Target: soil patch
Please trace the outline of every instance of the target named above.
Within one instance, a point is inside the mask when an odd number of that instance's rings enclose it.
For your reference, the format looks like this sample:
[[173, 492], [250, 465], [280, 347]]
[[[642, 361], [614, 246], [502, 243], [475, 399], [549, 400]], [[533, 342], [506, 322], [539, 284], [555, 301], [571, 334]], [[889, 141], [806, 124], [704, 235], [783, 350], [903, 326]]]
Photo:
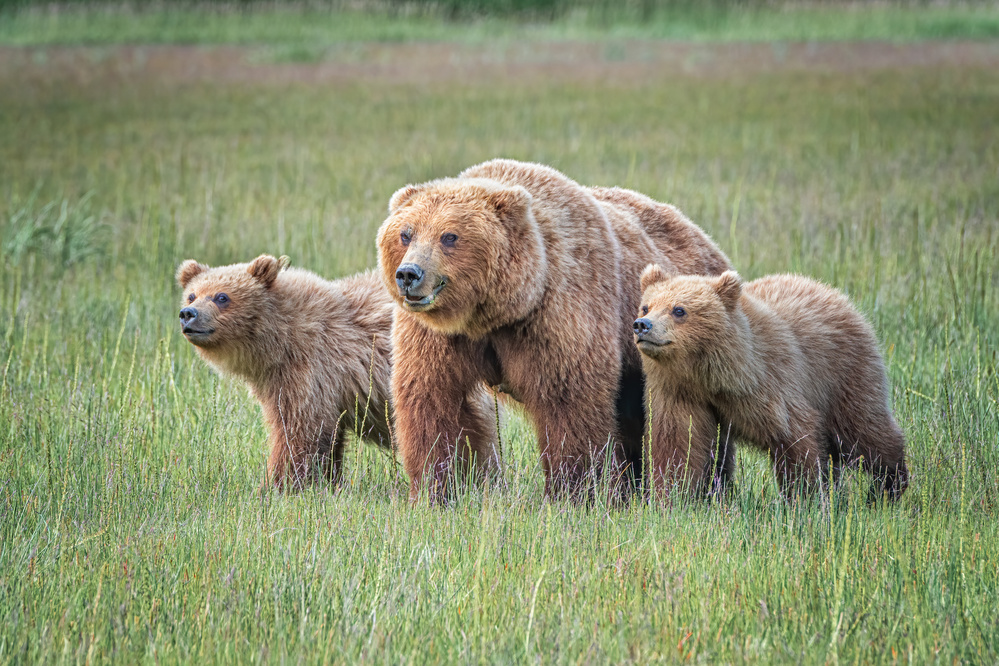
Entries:
[[[792, 71], [845, 72], [928, 67], [966, 68], [999, 67], [999, 42], [942, 42], [899, 44], [877, 42], [845, 43], [703, 44], [648, 41], [623, 43], [537, 42], [472, 45], [441, 43], [385, 44], [372, 43], [341, 45], [317, 53], [293, 54], [269, 47], [198, 46], [24, 47], [0, 47], [0, 82], [67, 82], [84, 86], [119, 81], [125, 85], [153, 82], [160, 84], [208, 83], [315, 84], [370, 82], [430, 84], [435, 82], [486, 81], [497, 79], [546, 79], [569, 81], [641, 82], [665, 76], [726, 78]], [[281, 62], [295, 57], [312, 59], [308, 62]]]

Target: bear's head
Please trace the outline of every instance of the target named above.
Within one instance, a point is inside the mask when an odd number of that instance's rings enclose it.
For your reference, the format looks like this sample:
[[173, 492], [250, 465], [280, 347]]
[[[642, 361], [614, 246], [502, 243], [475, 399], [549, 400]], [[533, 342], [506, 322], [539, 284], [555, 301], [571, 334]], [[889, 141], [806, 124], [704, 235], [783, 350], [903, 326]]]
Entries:
[[504, 185], [489, 179], [455, 178], [408, 186], [397, 191], [390, 200], [389, 215], [378, 231], [379, 263], [385, 285], [398, 305], [417, 316], [431, 329], [446, 334], [462, 333], [474, 337], [484, 334], [494, 327], [521, 319], [535, 307], [543, 291], [545, 279], [545, 252], [540, 230], [533, 214], [531, 194], [522, 187]]
[[730, 317], [738, 305], [742, 284], [740, 276], [733, 271], [727, 271], [717, 277], [695, 276], [682, 276], [656, 265], [648, 265], [641, 275], [642, 296], [639, 316], [633, 324], [637, 346], [643, 355], [660, 362], [695, 357], [719, 343], [724, 344], [730, 330]]
[[[182, 303], [179, 314], [181, 329], [187, 340], [197, 347], [207, 359], [227, 366], [237, 362], [237, 356], [247, 360], [253, 353], [253, 341], [259, 338], [259, 327], [273, 327], [274, 304], [269, 295], [280, 272], [287, 267], [287, 257], [276, 258], [269, 255], [261, 255], [251, 262], [218, 267], [210, 267], [192, 260], [185, 261], [177, 268], [176, 279], [183, 292]], [[239, 368], [225, 368], [235, 371]]]

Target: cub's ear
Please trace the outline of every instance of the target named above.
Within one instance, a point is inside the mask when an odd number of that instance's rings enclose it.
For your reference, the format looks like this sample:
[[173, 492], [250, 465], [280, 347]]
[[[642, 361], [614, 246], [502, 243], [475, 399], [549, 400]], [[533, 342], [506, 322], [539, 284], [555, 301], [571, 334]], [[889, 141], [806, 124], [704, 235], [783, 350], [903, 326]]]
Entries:
[[176, 272], [175, 277], [178, 284], [184, 290], [190, 282], [197, 276], [209, 269], [209, 266], [199, 263], [194, 260], [187, 260], [180, 264]]
[[416, 194], [422, 190], [424, 186], [410, 184], [396, 191], [392, 196], [389, 203], [389, 212], [392, 213], [406, 205], [413, 197]]
[[727, 308], [733, 308], [738, 300], [741, 293], [742, 284], [742, 280], [738, 273], [730, 270], [723, 273], [717, 279], [714, 284], [714, 288]]
[[269, 288], [275, 280], [282, 267], [281, 262], [271, 255], [264, 254], [259, 256], [251, 262], [248, 269], [248, 273], [262, 283], [265, 287]]
[[290, 258], [286, 255], [281, 255], [278, 260], [279, 262], [280, 270], [285, 270], [290, 266], [291, 262]]
[[657, 264], [648, 264], [642, 273], [640, 280], [640, 287], [642, 292], [646, 291], [653, 284], [666, 281], [677, 275], [677, 271], [674, 266], [670, 265], [666, 268]]
[[532, 198], [529, 192], [520, 186], [496, 190], [488, 193], [486, 199], [501, 218], [525, 215], [531, 204]]

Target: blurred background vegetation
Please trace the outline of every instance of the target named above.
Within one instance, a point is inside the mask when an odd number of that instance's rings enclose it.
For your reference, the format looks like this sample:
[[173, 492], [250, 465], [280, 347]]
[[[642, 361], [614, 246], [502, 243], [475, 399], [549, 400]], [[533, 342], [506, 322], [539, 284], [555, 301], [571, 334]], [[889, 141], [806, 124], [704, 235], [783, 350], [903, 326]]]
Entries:
[[347, 41], [397, 41], [430, 40], [473, 41], [504, 39], [669, 39], [725, 41], [987, 39], [999, 36], [999, 18], [994, 3], [985, 0], [955, 1], [912, 0], [877, 2], [846, 2], [783, 0], [305, 0], [300, 2], [184, 0], [149, 2], [70, 0], [56, 3], [27, 0], [0, 0], [0, 43], [293, 43], [314, 48]]

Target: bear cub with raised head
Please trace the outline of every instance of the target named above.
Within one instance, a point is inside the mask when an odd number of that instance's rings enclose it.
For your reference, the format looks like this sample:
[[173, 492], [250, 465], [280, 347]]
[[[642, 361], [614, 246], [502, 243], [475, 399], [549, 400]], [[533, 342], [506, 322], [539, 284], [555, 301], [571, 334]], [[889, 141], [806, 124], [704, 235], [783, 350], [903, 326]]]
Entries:
[[368, 272], [330, 282], [308, 271], [286, 266], [286, 260], [263, 254], [250, 262], [212, 268], [189, 259], [180, 265], [175, 276], [184, 293], [179, 317], [183, 333], [204, 360], [222, 373], [242, 379], [263, 408], [271, 447], [266, 483], [281, 489], [300, 488], [320, 475], [334, 482], [341, 476], [345, 434], [352, 433], [383, 448], [390, 448], [389, 418], [391, 333], [393, 306], [376, 273]]
[[737, 273], [728, 270], [719, 277], [678, 276], [651, 264], [641, 274], [642, 304], [633, 328], [646, 372], [651, 434], [650, 459], [656, 490], [668, 494], [670, 484], [685, 482], [702, 491], [728, 479], [734, 470], [726, 451], [732, 440], [743, 440], [769, 453], [782, 491], [789, 496], [800, 482], [805, 488], [826, 475], [831, 467], [835, 478], [841, 465], [859, 462], [873, 478], [869, 498], [898, 500], [908, 484], [903, 435], [892, 414], [885, 368], [871, 327], [841, 292], [798, 275], [773, 275], [744, 284]]

